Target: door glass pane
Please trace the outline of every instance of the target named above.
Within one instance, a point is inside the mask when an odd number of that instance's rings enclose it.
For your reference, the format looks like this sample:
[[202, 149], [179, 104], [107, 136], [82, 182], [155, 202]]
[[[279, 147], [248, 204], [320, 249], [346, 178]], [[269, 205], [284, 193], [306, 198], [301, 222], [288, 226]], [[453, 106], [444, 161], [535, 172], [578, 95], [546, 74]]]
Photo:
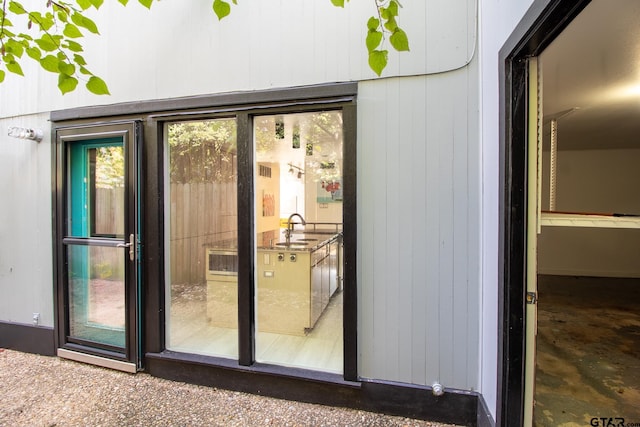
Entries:
[[124, 278], [125, 270], [123, 248], [77, 245], [68, 245], [67, 249], [68, 259], [68, 289], [70, 337], [123, 348], [125, 344], [125, 285]]
[[263, 116], [254, 119], [255, 171], [255, 193], [256, 251], [257, 255], [256, 278], [257, 312], [256, 361], [337, 373], [343, 373], [342, 291], [341, 268], [342, 194], [342, 115], [340, 111], [321, 112]]
[[124, 236], [124, 155], [123, 146], [105, 146], [89, 149], [88, 153], [90, 173], [89, 178], [91, 231], [91, 235], [95, 237], [120, 237]]
[[124, 151], [122, 138], [110, 138], [76, 142], [69, 144], [68, 159], [68, 199], [67, 236], [78, 237], [117, 237], [122, 238], [124, 234], [124, 213], [125, 203], [124, 192], [125, 186]]
[[165, 248], [168, 248], [167, 261], [167, 303], [169, 307], [167, 315], [167, 348], [172, 350], [231, 358], [238, 358], [237, 257], [237, 194], [236, 127], [235, 119], [222, 119], [171, 123], [165, 127], [168, 179], [165, 185], [167, 226]]

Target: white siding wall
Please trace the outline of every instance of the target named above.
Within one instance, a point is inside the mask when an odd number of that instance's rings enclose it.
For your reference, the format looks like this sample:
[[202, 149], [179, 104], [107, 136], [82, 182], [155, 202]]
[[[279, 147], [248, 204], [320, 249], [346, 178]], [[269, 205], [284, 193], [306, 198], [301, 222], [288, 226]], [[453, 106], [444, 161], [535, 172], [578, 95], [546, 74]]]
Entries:
[[461, 70], [437, 75], [366, 82], [359, 85], [358, 108], [358, 170], [360, 329], [361, 374], [366, 377], [429, 385], [437, 381], [450, 388], [478, 389], [479, 330], [478, 326], [480, 287], [479, 279], [480, 173], [477, 108], [477, 71], [475, 62]]
[[41, 318], [40, 325], [53, 327], [52, 243], [51, 198], [51, 148], [49, 135], [45, 132], [44, 140], [40, 143], [7, 137], [7, 126], [47, 127], [48, 114], [42, 114], [9, 119], [0, 119], [0, 183], [0, 265], [0, 321], [31, 324], [33, 313], [40, 313]]
[[[150, 12], [132, 0], [126, 9], [116, 2], [105, 2], [100, 14], [93, 16], [101, 29], [101, 37], [89, 36], [80, 40], [85, 46], [85, 57], [90, 64], [89, 68], [108, 82], [112, 97], [100, 97], [88, 94], [84, 87], [62, 98], [56, 87], [57, 77], [32, 66], [24, 67], [29, 82], [10, 74], [0, 88], [0, 111], [3, 116], [22, 114], [81, 106], [224, 92], [284, 87], [340, 81], [352, 81], [374, 78], [375, 74], [368, 68], [365, 44], [367, 18], [375, 13], [374, 1], [352, 1], [342, 10], [331, 5], [329, 0], [302, 1], [298, 0], [266, 0], [243, 2], [233, 8], [232, 14], [219, 23], [211, 8], [211, 0], [190, 1], [187, 8], [181, 1], [157, 2]], [[436, 72], [462, 66], [472, 57], [476, 43], [476, 0], [423, 0], [406, 3], [399, 21], [409, 35], [412, 52], [407, 54], [390, 53], [390, 63], [384, 75], [409, 75]]]

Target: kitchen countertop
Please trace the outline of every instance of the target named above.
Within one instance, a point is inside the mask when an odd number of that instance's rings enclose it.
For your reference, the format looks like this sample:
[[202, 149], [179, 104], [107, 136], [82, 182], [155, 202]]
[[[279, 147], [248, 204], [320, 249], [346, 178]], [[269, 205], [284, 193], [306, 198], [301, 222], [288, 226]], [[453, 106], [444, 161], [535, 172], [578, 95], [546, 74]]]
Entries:
[[257, 248], [260, 250], [275, 250], [298, 251], [306, 251], [311, 252], [325, 245], [338, 238], [342, 233], [334, 231], [329, 232], [325, 231], [306, 231], [296, 230], [291, 234], [290, 243], [287, 244], [283, 229], [278, 229], [257, 234]]

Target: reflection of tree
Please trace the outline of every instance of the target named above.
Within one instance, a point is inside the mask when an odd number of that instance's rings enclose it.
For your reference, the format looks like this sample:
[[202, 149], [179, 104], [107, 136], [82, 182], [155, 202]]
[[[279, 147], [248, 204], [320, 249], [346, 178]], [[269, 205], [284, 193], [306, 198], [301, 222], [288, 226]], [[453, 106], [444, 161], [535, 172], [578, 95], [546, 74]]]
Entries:
[[236, 156], [236, 124], [234, 119], [223, 119], [219, 120], [199, 121], [170, 124], [168, 130], [170, 179], [172, 183], [209, 182], [228, 182], [234, 178], [236, 174], [235, 160]]
[[[341, 179], [342, 139], [342, 130], [343, 124], [341, 111], [322, 111], [318, 112], [263, 116], [254, 118], [254, 134], [256, 151], [260, 159], [288, 163], [292, 161], [292, 153], [298, 150], [304, 150], [304, 170], [314, 181], [332, 181]], [[282, 120], [286, 123], [286, 129], [280, 138], [276, 129], [276, 123]], [[301, 140], [300, 148], [292, 148], [295, 146], [294, 135], [299, 132]]]
[[122, 146], [105, 146], [96, 148], [95, 175], [95, 184], [97, 188], [109, 188], [124, 187], [124, 156]]
[[313, 156], [307, 157], [306, 163], [307, 173], [312, 173], [315, 179], [320, 180], [337, 180], [341, 178], [342, 140], [342, 134], [343, 124], [341, 111], [329, 111], [311, 114], [307, 123], [306, 130], [305, 142], [308, 152], [312, 152]]
[[272, 151], [274, 148], [274, 144], [284, 138], [284, 129], [281, 130], [282, 138], [276, 138], [276, 118], [279, 116], [259, 116], [254, 119], [254, 135], [257, 153], [263, 153]]

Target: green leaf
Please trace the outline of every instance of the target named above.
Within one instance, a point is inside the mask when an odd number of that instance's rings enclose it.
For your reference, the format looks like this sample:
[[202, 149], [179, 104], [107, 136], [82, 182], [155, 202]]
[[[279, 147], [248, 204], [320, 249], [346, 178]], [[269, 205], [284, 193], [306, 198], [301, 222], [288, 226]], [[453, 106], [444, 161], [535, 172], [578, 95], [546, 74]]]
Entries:
[[71, 76], [67, 75], [63, 73], [59, 73], [58, 86], [63, 95], [76, 89], [78, 83], [77, 79]]
[[49, 12], [44, 15], [40, 21], [41, 22], [36, 22], [41, 26], [39, 27], [45, 31], [47, 31], [48, 30], [55, 25], [56, 21], [54, 15]]
[[74, 59], [75, 63], [81, 66], [87, 65], [85, 60], [81, 55], [75, 54], [74, 55]]
[[19, 75], [24, 76], [22, 69], [19, 63], [18, 63], [13, 60], [6, 62], [6, 69], [11, 72]]
[[89, 91], [97, 95], [110, 95], [108, 88], [105, 82], [100, 78], [96, 76], [92, 76], [87, 83], [86, 86]]
[[76, 38], [83, 37], [83, 35], [76, 25], [69, 23], [67, 23], [64, 28], [63, 33], [66, 37], [72, 38]]
[[59, 11], [57, 14], [58, 18], [60, 21], [65, 23], [68, 22], [68, 15], [67, 13], [63, 11]]
[[387, 64], [388, 51], [384, 50], [375, 50], [370, 52], [368, 62], [371, 69], [379, 76], [380, 76]]
[[93, 76], [93, 73], [91, 72], [83, 66], [80, 66], [80, 73], [84, 74], [85, 75]]
[[388, 31], [392, 33], [395, 32], [398, 27], [397, 23], [394, 17], [390, 17], [385, 23], [384, 26]]
[[[38, 25], [39, 23], [43, 18], [40, 12], [34, 11], [35, 12], [30, 12], [28, 16], [29, 18], [30, 24], [32, 23]], [[30, 25], [29, 28], [30, 29], [31, 29]]]
[[82, 10], [86, 10], [92, 6], [92, 4], [90, 0], [75, 0], [77, 4], [81, 7]]
[[20, 58], [23, 55], [24, 51], [24, 46], [19, 42], [13, 39], [8, 39], [5, 43], [5, 52], [11, 53]]
[[70, 16], [73, 23], [80, 27], [86, 28], [86, 29], [95, 34], [100, 34], [97, 25], [91, 19], [86, 17], [78, 12], [76, 12]]
[[41, 59], [40, 58], [40, 63], [41, 67], [47, 71], [57, 73], [59, 72], [58, 66], [59, 62], [60, 62], [58, 58], [52, 55], [48, 55]]
[[390, 37], [389, 40], [391, 44], [396, 51], [409, 51], [409, 43], [408, 38], [405, 32], [401, 28], [397, 28]]
[[382, 42], [383, 36], [382, 32], [375, 30], [370, 30], [367, 35], [366, 40], [366, 44], [368, 52], [371, 52], [380, 46], [381, 42]]
[[126, 6], [128, 2], [128, 0], [117, 0], [124, 6]]
[[27, 13], [24, 7], [19, 3], [15, 1], [10, 1], [9, 4], [8, 10], [14, 14], [19, 15]]
[[58, 65], [58, 70], [59, 68], [60, 73], [65, 74], [69, 76], [73, 76], [75, 73], [75, 66], [66, 62], [61, 60]]
[[22, 33], [21, 33], [16, 37], [19, 37], [25, 40], [27, 40], [32, 41], [33, 39], [30, 35]]
[[225, 17], [229, 15], [231, 11], [231, 7], [230, 6], [226, 1], [220, 0], [214, 0], [213, 5], [213, 9], [219, 20], [221, 20]]
[[331, 0], [332, 4], [337, 7], [344, 7], [344, 0]]
[[5, 72], [2, 70], [0, 70], [0, 82], [1, 84], [4, 80], [5, 76]]
[[387, 6], [387, 10], [390, 16], [398, 16], [398, 4], [395, 0], [391, 0], [388, 7]]
[[377, 30], [380, 25], [380, 20], [374, 17], [370, 17], [367, 23], [367, 28], [370, 30]]
[[70, 51], [77, 52], [81, 52], [83, 51], [83, 47], [78, 43], [74, 41], [70, 40], [66, 40], [66, 46]]
[[138, 0], [140, 4], [141, 4], [147, 8], [150, 9], [153, 2], [153, 0]]
[[36, 47], [30, 47], [26, 49], [26, 52], [28, 56], [37, 61], [39, 61], [40, 60], [42, 55], [41, 50]]
[[102, 5], [104, 1], [105, 0], [90, 0], [91, 4], [96, 8], [94, 9], [99, 9]]

